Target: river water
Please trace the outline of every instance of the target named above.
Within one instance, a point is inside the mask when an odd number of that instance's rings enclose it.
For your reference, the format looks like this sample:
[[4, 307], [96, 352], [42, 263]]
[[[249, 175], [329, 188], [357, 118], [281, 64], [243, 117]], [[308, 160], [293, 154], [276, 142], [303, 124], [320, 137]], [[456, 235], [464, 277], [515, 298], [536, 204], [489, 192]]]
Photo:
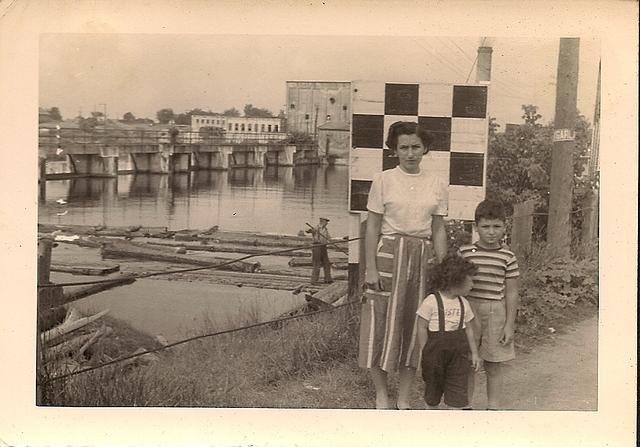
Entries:
[[[46, 181], [46, 197], [41, 197], [38, 215], [40, 223], [121, 226], [140, 225], [147, 226], [167, 226], [170, 230], [189, 229], [206, 229], [218, 224], [221, 230], [235, 230], [289, 234], [295, 234], [306, 228], [305, 223], [316, 224], [320, 215], [330, 218], [329, 230], [333, 236], [344, 236], [348, 234], [348, 168], [344, 166], [300, 166], [296, 167], [269, 167], [262, 169], [235, 169], [227, 171], [194, 171], [189, 173], [168, 175], [152, 174], [135, 174], [119, 175], [117, 179], [84, 178]], [[61, 198], [65, 203], [57, 203]]]
[[[301, 166], [297, 167], [268, 167], [264, 169], [235, 169], [228, 171], [196, 171], [185, 174], [162, 175], [156, 174], [120, 174], [117, 179], [84, 178], [46, 181], [46, 195], [40, 198], [38, 217], [40, 223], [122, 226], [138, 225], [167, 227], [172, 230], [187, 229], [205, 229], [217, 224], [222, 230], [235, 230], [289, 234], [305, 229], [305, 222], [316, 224], [320, 215], [330, 218], [329, 230], [334, 237], [348, 235], [348, 214], [347, 210], [348, 170], [347, 166]], [[209, 329], [219, 330], [240, 325], [248, 321], [259, 321], [272, 318], [302, 304], [305, 298], [287, 291], [272, 290], [157, 279], [145, 280], [90, 296], [74, 303], [81, 311], [88, 313], [109, 309], [111, 316], [127, 322], [136, 329], [151, 335], [163, 334], [170, 341]], [[101, 260], [96, 250], [62, 244], [53, 251], [53, 262], [95, 262]], [[55, 273], [51, 276], [54, 282], [72, 282], [94, 278]]]

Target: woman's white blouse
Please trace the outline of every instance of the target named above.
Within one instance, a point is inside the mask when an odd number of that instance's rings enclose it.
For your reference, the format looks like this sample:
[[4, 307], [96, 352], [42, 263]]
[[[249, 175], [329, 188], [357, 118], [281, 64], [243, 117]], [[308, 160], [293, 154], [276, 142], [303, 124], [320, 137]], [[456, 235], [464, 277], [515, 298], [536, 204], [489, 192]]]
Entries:
[[427, 174], [423, 168], [419, 174], [410, 174], [405, 172], [399, 167], [381, 172], [374, 176], [368, 198], [367, 209], [372, 212], [382, 214], [381, 234], [402, 234], [420, 237], [430, 237], [432, 232], [431, 225], [433, 215], [446, 216], [448, 212], [448, 189], [446, 183], [432, 175]]

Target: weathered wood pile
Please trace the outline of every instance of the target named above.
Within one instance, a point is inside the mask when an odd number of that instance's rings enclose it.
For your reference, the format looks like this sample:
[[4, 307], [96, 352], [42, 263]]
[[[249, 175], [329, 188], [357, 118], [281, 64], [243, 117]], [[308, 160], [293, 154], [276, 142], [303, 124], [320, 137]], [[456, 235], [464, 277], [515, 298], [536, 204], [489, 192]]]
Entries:
[[[310, 284], [311, 250], [312, 239], [307, 236], [300, 236], [221, 231], [216, 227], [206, 230], [192, 230], [168, 231], [166, 227], [144, 227], [140, 226], [120, 227], [39, 224], [39, 234], [51, 235], [58, 241], [99, 249], [103, 259], [127, 259], [137, 261], [155, 261], [170, 265], [181, 264], [197, 266], [220, 266], [213, 269], [191, 273], [191, 277], [202, 278], [213, 282], [241, 286], [287, 290], [294, 290], [302, 283], [307, 283], [308, 291], [318, 291], [318, 287]], [[117, 264], [83, 265], [71, 265], [57, 262], [52, 266], [52, 270], [80, 274], [104, 274], [117, 271]], [[288, 256], [290, 268], [280, 268], [277, 263], [265, 268], [261, 263], [249, 260], [230, 262], [232, 256], [227, 253], [235, 253], [239, 257], [246, 255]], [[344, 251], [346, 244], [342, 243], [328, 246], [334, 270], [345, 270], [348, 266]], [[347, 280], [346, 272], [333, 274], [334, 280]], [[140, 272], [141, 264], [127, 263], [128, 268]], [[169, 279], [180, 279], [181, 275], [175, 274], [164, 278]], [[216, 256], [215, 253], [225, 253], [226, 257]], [[341, 242], [335, 238], [332, 242]]]
[[203, 258], [199, 257], [197, 258], [184, 254], [172, 253], [168, 253], [160, 248], [149, 246], [148, 244], [134, 243], [130, 241], [122, 240], [114, 240], [103, 243], [101, 250], [102, 258], [134, 258], [138, 259], [160, 261], [177, 264], [184, 264], [204, 266], [219, 266], [223, 270], [246, 272], [252, 273], [260, 269], [260, 263], [256, 262], [236, 261], [230, 264], [228, 259], [212, 257]]
[[[281, 249], [295, 249], [301, 246], [313, 244], [312, 239], [307, 236], [283, 235], [276, 234], [229, 231], [223, 231], [213, 227], [207, 230], [190, 230], [170, 231], [165, 227], [144, 227], [140, 226], [118, 227], [71, 225], [38, 224], [38, 231], [45, 234], [60, 233], [83, 236], [119, 237], [128, 239], [139, 238], [145, 238], [168, 239], [173, 241], [160, 242], [156, 241], [154, 245], [165, 245], [175, 247], [184, 247], [191, 250], [266, 254]], [[327, 247], [329, 251], [335, 251], [343, 255], [346, 250], [346, 245], [342, 239], [335, 237]], [[281, 254], [285, 256], [309, 256], [311, 250], [307, 248]], [[100, 239], [78, 238], [78, 243], [100, 243]], [[189, 242], [197, 242], [197, 244], [185, 244]], [[252, 247], [251, 252], [247, 251]]]
[[73, 287], [68, 291], [50, 281], [52, 238], [43, 238], [38, 241], [38, 276], [37, 319], [38, 335], [36, 339], [37, 351], [36, 361], [37, 365], [37, 402], [42, 404], [42, 383], [45, 378], [52, 377], [79, 369], [91, 354], [91, 350], [96, 343], [113, 332], [112, 328], [104, 324], [96, 328], [94, 324], [110, 311], [104, 310], [93, 315], [83, 316], [73, 307], [65, 307], [74, 301], [99, 292], [134, 282], [135, 278], [126, 274], [104, 283]]

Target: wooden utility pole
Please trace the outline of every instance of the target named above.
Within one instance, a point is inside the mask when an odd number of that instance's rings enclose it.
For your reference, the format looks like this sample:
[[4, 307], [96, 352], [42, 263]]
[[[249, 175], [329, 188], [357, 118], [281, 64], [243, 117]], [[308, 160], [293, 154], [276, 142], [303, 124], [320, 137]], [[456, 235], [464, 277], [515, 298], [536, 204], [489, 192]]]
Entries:
[[[43, 405], [43, 395], [42, 382], [45, 377], [43, 370], [43, 356], [41, 342], [42, 323], [41, 318], [41, 295], [46, 294], [48, 290], [42, 289], [37, 291], [36, 316], [36, 405]], [[50, 283], [50, 274], [51, 256], [53, 240], [48, 238], [41, 238], [38, 242], [37, 277], [38, 285], [45, 285]]]
[[570, 218], [572, 199], [573, 165], [573, 155], [575, 148], [575, 130], [579, 57], [579, 38], [560, 38], [558, 62], [553, 144], [547, 240], [550, 253], [557, 256], [566, 257], [570, 254], [571, 231]]

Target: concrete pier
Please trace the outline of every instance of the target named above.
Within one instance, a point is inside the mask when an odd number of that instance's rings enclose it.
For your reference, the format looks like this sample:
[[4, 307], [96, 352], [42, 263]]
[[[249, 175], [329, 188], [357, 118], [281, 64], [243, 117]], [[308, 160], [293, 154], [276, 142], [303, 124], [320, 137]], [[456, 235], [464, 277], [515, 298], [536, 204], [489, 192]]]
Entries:
[[233, 151], [233, 146], [219, 146], [214, 148], [210, 147], [204, 148], [196, 152], [193, 152], [193, 169], [199, 170], [220, 169], [224, 170], [229, 169], [230, 165], [229, 159]]
[[182, 173], [189, 172], [190, 168], [191, 160], [190, 162], [191, 157], [191, 153], [172, 153], [170, 159], [170, 166], [171, 172], [176, 173]]
[[117, 176], [118, 170], [118, 156], [103, 156], [99, 154], [76, 154], [72, 155], [68, 155], [68, 157], [73, 174], [83, 176], [106, 177], [113, 177]]
[[278, 164], [281, 166], [294, 166], [294, 155], [296, 151], [297, 147], [293, 145], [284, 145], [284, 150], [279, 153], [279, 160]]

